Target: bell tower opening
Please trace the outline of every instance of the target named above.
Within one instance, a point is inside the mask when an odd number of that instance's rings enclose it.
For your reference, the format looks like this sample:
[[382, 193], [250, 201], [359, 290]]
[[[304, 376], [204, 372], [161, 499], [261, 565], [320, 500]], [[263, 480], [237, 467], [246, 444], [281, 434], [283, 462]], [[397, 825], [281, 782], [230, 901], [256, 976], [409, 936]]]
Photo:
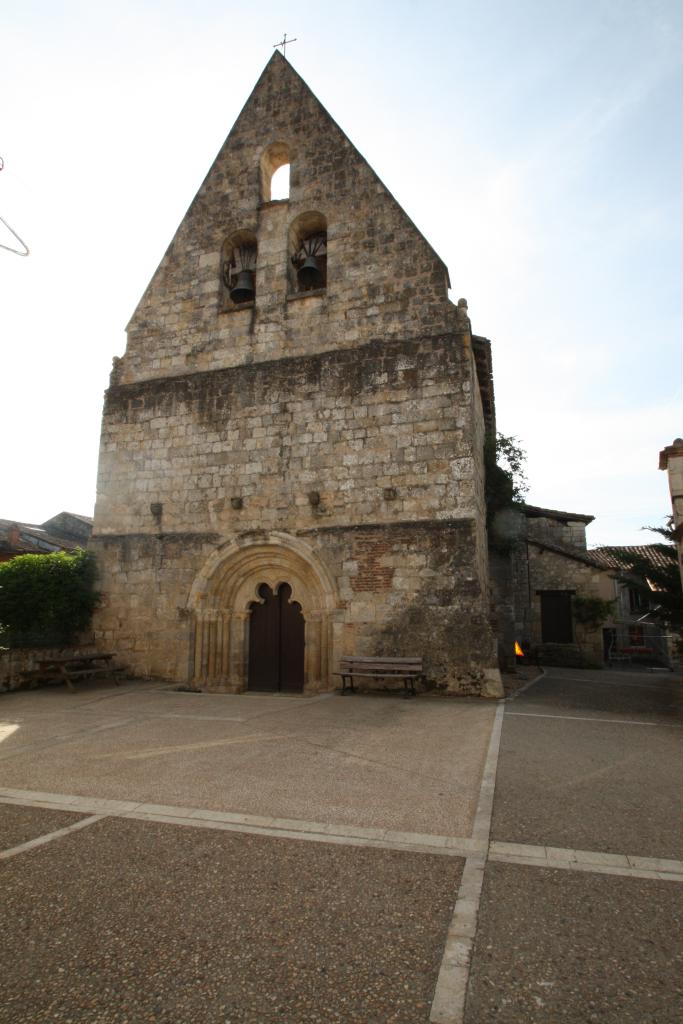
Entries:
[[290, 167], [291, 161], [289, 148], [284, 142], [276, 142], [269, 146], [262, 154], [260, 164], [261, 186], [261, 200], [265, 203], [277, 200], [281, 201], [289, 199], [290, 177]]
[[277, 169], [273, 174], [271, 181], [271, 201], [282, 200], [288, 200], [290, 187], [290, 164], [286, 163]]
[[289, 240], [290, 262], [289, 275], [290, 293], [302, 293], [322, 290], [327, 287], [327, 221], [324, 215], [318, 212], [309, 211], [300, 215], [292, 222], [289, 231]]
[[221, 305], [223, 309], [235, 308], [254, 301], [256, 285], [257, 241], [254, 233], [246, 229], [234, 233], [223, 243], [221, 259]]

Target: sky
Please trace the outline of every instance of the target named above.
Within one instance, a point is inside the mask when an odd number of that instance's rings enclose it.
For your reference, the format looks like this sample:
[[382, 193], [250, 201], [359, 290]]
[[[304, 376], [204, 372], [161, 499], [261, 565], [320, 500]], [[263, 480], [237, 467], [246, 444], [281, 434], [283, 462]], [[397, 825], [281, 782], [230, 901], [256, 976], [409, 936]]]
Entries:
[[[120, 0], [116, 3], [24, 1], [0, 10], [0, 158], [0, 216], [31, 249], [24, 259], [0, 247], [0, 518], [39, 523], [62, 510], [93, 514], [101, 411], [112, 358], [125, 352], [125, 326], [228, 132], [282, 35], [297, 39], [286, 55], [449, 267], [453, 301], [466, 296], [474, 332], [492, 339], [498, 430], [517, 439], [528, 455], [529, 503], [596, 516], [588, 532], [589, 545], [656, 542], [641, 526], [661, 523], [670, 511], [666, 474], [658, 470], [658, 452], [683, 432], [683, 128], [683, 2], [677, 0], [479, 0], [316, 3]], [[0, 244], [21, 247], [1, 222]]]

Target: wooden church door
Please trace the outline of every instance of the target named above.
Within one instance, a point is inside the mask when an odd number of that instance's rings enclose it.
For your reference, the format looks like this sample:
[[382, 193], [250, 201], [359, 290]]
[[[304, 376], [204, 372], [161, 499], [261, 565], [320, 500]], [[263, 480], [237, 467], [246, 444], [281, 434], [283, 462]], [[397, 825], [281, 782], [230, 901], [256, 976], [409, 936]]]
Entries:
[[292, 588], [284, 582], [275, 594], [267, 584], [261, 584], [258, 592], [264, 603], [252, 605], [250, 619], [249, 646], [248, 689], [258, 691], [302, 692], [304, 682], [304, 618], [299, 603], [291, 601]]

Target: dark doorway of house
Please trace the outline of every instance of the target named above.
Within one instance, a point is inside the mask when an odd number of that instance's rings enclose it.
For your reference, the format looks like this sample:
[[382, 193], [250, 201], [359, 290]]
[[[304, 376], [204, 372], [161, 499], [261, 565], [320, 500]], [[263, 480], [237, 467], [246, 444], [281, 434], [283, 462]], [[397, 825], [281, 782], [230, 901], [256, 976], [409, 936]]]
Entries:
[[573, 631], [571, 601], [572, 591], [540, 591], [541, 603], [541, 619], [542, 643], [573, 643]]
[[288, 583], [281, 584], [275, 594], [266, 583], [260, 585], [258, 592], [263, 603], [254, 603], [250, 609], [248, 689], [254, 691], [302, 692], [304, 683], [304, 618], [299, 603], [291, 601], [292, 590]]
[[603, 642], [603, 660], [607, 663], [609, 663], [612, 657], [616, 652], [617, 644], [617, 629], [609, 627], [602, 630]]

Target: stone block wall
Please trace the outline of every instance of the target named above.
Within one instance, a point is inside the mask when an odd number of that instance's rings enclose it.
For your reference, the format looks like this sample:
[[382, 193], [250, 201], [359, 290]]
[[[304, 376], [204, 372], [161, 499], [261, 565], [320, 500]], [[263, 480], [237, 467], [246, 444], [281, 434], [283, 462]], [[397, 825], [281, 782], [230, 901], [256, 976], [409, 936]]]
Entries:
[[[334, 524], [467, 517], [482, 521], [483, 486], [477, 408], [476, 379], [461, 335], [389, 343], [379, 340], [354, 351], [341, 351], [111, 388], [106, 397], [98, 480], [97, 533], [161, 532], [150, 507], [160, 503], [162, 532], [213, 531], [228, 535], [255, 527], [306, 529], [317, 523]], [[483, 535], [479, 528], [476, 553], [482, 559]]]
[[423, 657], [426, 677], [430, 684], [452, 692], [494, 695], [497, 673], [488, 670], [496, 666], [495, 645], [490, 627], [487, 603], [477, 571], [476, 526], [470, 519], [435, 522], [409, 522], [318, 531], [314, 535], [316, 547], [338, 579], [344, 621], [342, 654]]
[[[402, 339], [427, 332], [437, 334], [454, 328], [455, 314], [447, 299], [448, 273], [444, 264], [302, 80], [279, 54], [272, 60], [219, 153], [129, 324], [127, 354], [117, 365], [116, 378], [125, 382], [305, 354], [315, 351], [355, 347], [377, 337]], [[313, 211], [327, 220], [327, 288], [321, 296], [291, 291], [289, 228], [302, 214]], [[242, 229], [252, 232], [258, 240], [255, 301], [251, 306], [224, 311], [221, 284], [221, 250], [225, 240]], [[262, 161], [272, 145], [285, 146], [291, 165], [289, 200], [264, 202]]]
[[[193, 656], [192, 617], [187, 601], [195, 579], [210, 555], [234, 539], [269, 530], [314, 538], [313, 549], [338, 586], [338, 653], [429, 654], [431, 683], [463, 692], [489, 692], [496, 659], [488, 614], [482, 471], [477, 454], [483, 428], [474, 369], [465, 337], [457, 335], [401, 343], [377, 341], [352, 352], [340, 351], [110, 388], [106, 400], [98, 484], [97, 529], [91, 545], [98, 557], [106, 600], [96, 616], [100, 644], [114, 647], [136, 673], [187, 681]], [[314, 686], [334, 686], [331, 661], [325, 678]], [[238, 690], [240, 683], [220, 678], [226, 687]]]
[[88, 548], [96, 555], [100, 574], [101, 601], [94, 618], [95, 639], [100, 649], [116, 651], [118, 662], [126, 665], [134, 675], [188, 682], [191, 677], [191, 616], [187, 606], [189, 594], [198, 571], [219, 543], [220, 537], [208, 533], [160, 535], [128, 533], [115, 536], [94, 536]]
[[[423, 657], [427, 685], [452, 692], [490, 696], [497, 695], [496, 652], [486, 604], [477, 574], [474, 523], [465, 519], [417, 524], [410, 522], [350, 527], [318, 527], [299, 533], [335, 582], [339, 599], [331, 617], [336, 658], [346, 654]], [[196, 627], [187, 600], [201, 565], [221, 546], [216, 536], [202, 535], [98, 537], [93, 544], [99, 560], [107, 569], [106, 597], [97, 619], [97, 638], [101, 646], [115, 646], [120, 657], [139, 675], [186, 681], [192, 676], [193, 632]], [[307, 680], [307, 693], [334, 687], [339, 682], [333, 675], [335, 664], [330, 660], [323, 675]], [[243, 665], [215, 683], [215, 688], [237, 691], [245, 688]], [[246, 543], [270, 538], [262, 530], [241, 538]]]
[[579, 520], [561, 520], [549, 517], [536, 517], [528, 519], [527, 524], [528, 536], [545, 543], [563, 545], [585, 552], [587, 548], [586, 537], [586, 523]]

